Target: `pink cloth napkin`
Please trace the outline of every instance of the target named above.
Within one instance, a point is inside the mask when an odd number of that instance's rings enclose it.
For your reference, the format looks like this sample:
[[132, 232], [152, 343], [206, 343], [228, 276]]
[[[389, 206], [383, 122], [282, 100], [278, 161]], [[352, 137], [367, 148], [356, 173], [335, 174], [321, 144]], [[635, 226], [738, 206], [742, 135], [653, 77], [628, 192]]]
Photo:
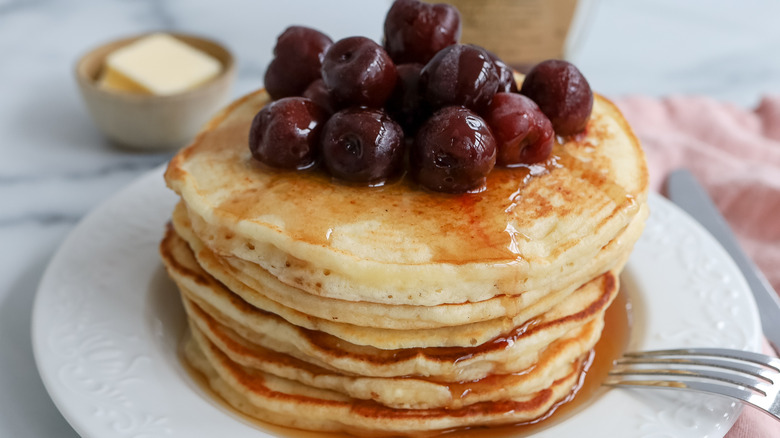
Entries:
[[[766, 97], [754, 111], [703, 97], [686, 96], [657, 99], [645, 97], [627, 97], [616, 101], [642, 143], [648, 160], [651, 188], [661, 192], [668, 172], [679, 167], [689, 168], [704, 185], [720, 210], [737, 235], [743, 247], [765, 274], [776, 291], [780, 291], [780, 96]], [[726, 438], [780, 438], [780, 423], [752, 408], [746, 408]], [[770, 353], [769, 347], [765, 344], [765, 352]]]

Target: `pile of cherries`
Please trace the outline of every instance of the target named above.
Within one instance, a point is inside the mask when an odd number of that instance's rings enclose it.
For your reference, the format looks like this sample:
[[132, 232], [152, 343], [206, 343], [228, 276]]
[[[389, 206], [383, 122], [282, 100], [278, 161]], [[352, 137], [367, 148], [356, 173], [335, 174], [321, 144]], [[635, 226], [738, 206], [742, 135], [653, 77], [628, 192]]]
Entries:
[[438, 192], [461, 193], [480, 189], [493, 166], [521, 166], [547, 160], [557, 135], [568, 136], [583, 131], [590, 116], [594, 97], [589, 85], [578, 69], [566, 61], [550, 60], [538, 64], [528, 73], [519, 92], [511, 69], [495, 55], [478, 46], [458, 44], [461, 28], [459, 12], [450, 5], [425, 3], [415, 0], [397, 0], [388, 12], [384, 26], [384, 47], [365, 37], [349, 37], [333, 43], [329, 37], [314, 29], [298, 26], [288, 28], [278, 37], [273, 59], [265, 75], [266, 90], [274, 100], [253, 118], [248, 144], [254, 158], [271, 167], [283, 169], [307, 169], [321, 162], [330, 174], [342, 180], [377, 186], [407, 170], [420, 185]]

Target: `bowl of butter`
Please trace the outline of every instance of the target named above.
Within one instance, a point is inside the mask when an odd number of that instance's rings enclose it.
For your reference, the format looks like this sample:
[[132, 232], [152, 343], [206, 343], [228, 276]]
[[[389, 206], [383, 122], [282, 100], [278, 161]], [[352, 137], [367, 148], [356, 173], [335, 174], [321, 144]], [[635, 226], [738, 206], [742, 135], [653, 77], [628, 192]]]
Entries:
[[89, 111], [98, 126], [108, 138], [123, 146], [140, 149], [171, 149], [180, 147], [191, 141], [201, 128], [228, 100], [235, 75], [234, 57], [226, 48], [214, 41], [187, 34], [151, 33], [110, 42], [87, 52], [76, 64], [76, 75], [78, 84]]

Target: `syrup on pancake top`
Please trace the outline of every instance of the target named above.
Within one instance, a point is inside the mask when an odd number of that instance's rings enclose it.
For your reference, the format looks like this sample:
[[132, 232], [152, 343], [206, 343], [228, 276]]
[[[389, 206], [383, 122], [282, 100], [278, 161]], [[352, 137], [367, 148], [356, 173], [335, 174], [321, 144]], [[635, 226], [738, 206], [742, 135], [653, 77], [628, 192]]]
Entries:
[[194, 142], [171, 160], [165, 181], [181, 198], [160, 248], [165, 266], [181, 292], [191, 331], [184, 349], [188, 361], [228, 404], [253, 418], [302, 429], [369, 434], [409, 435], [467, 427], [523, 423], [540, 418], [572, 394], [603, 328], [605, 312], [618, 292], [619, 276], [646, 219], [647, 174], [642, 150], [616, 107], [593, 92], [577, 68], [563, 60], [542, 61], [523, 79], [483, 47], [459, 44], [460, 16], [452, 6], [397, 0], [386, 15], [384, 46], [359, 36], [336, 41], [315, 30], [295, 25], [280, 35], [261, 90], [239, 99], [211, 120]]

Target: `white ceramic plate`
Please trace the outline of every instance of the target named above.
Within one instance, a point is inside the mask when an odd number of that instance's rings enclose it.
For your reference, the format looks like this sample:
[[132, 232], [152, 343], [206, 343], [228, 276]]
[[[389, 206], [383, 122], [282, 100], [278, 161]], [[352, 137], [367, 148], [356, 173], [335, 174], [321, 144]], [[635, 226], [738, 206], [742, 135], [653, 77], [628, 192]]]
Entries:
[[[177, 355], [177, 346], [185, 323], [175, 287], [165, 274], [156, 249], [177, 197], [164, 187], [161, 168], [145, 176], [88, 215], [64, 242], [43, 276], [35, 303], [32, 321], [34, 353], [42, 379], [56, 405], [75, 430], [85, 438], [127, 438], [228, 436], [232, 438], [254, 438], [274, 436], [243, 420], [213, 400], [188, 376]], [[754, 301], [741, 274], [726, 253], [699, 225], [663, 198], [653, 195], [650, 199], [652, 214], [621, 279], [636, 309], [630, 349], [645, 349], [708, 346], [759, 350], [761, 331]], [[724, 399], [680, 392], [610, 389], [572, 417], [538, 433], [543, 437], [579, 436], [584, 430], [610, 437], [722, 437], [731, 426], [742, 408]]]

